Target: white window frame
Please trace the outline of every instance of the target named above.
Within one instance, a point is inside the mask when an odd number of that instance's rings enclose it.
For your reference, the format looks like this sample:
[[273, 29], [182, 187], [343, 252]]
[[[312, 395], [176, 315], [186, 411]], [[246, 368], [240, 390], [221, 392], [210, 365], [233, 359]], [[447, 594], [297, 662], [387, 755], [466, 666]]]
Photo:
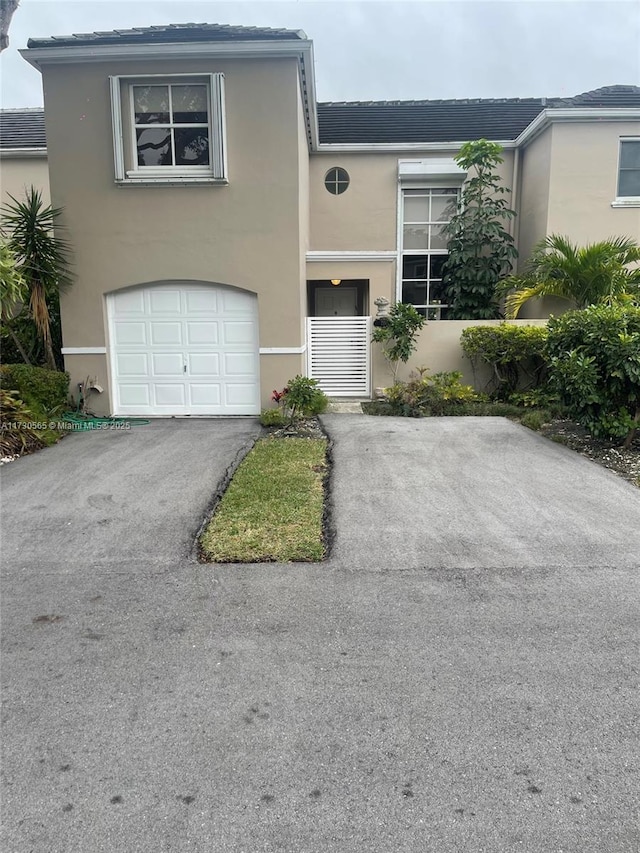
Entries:
[[[450, 197], [456, 199], [456, 206], [459, 205], [461, 194], [461, 185], [456, 180], [452, 181], [416, 185], [412, 184], [400, 185], [398, 199], [398, 269], [396, 298], [398, 302], [403, 302], [403, 285], [405, 281], [412, 281], [404, 278], [404, 260], [405, 256], [427, 257], [427, 269], [425, 277], [427, 284], [427, 296], [429, 296], [429, 265], [431, 256], [449, 256], [446, 249], [432, 250], [428, 248], [405, 249], [404, 244], [404, 201], [407, 190], [429, 194], [444, 190], [456, 190], [456, 197], [452, 193]], [[428, 301], [424, 304], [412, 303], [420, 313], [424, 310], [427, 320], [442, 320], [442, 310], [450, 307], [450, 303]], [[423, 223], [430, 227], [438, 222]], [[416, 279], [417, 282], [424, 279]]]
[[[109, 78], [110, 86], [114, 155], [115, 182], [120, 185], [213, 184], [227, 184], [228, 179], [224, 87], [224, 75], [220, 73], [191, 73], [114, 76]], [[209, 155], [211, 160], [208, 166], [138, 166], [133, 103], [133, 86], [165, 83], [169, 85], [176, 80], [207, 84], [208, 94]], [[125, 139], [123, 116], [123, 91], [129, 107], [129, 138]], [[133, 164], [133, 168], [126, 169], [127, 158]]]
[[634, 142], [640, 145], [640, 137], [634, 136], [630, 137], [622, 137], [619, 139], [618, 154], [618, 161], [616, 173], [616, 199], [610, 205], [615, 208], [636, 207], [640, 207], [640, 196], [622, 196], [619, 194], [620, 184], [621, 165], [622, 155], [622, 148], [624, 143]]

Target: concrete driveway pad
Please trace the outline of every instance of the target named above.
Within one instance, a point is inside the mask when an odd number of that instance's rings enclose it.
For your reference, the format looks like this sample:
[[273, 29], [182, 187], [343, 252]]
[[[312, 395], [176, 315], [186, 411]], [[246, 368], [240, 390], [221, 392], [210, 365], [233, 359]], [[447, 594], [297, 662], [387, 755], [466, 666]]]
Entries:
[[[257, 853], [459, 853], [556, 853], [635, 853], [639, 848], [638, 647], [640, 491], [584, 459], [500, 419], [403, 420], [337, 415], [322, 419], [334, 443], [333, 518], [336, 535], [332, 557], [324, 564], [200, 565], [191, 556], [192, 537], [219, 479], [259, 431], [252, 421], [158, 422], [130, 433], [78, 436], [3, 469], [3, 834], [0, 848], [15, 853]], [[97, 508], [91, 495], [112, 495]]]
[[503, 418], [436, 418], [432, 419], [374, 418], [334, 415], [323, 418], [335, 443], [334, 453], [338, 467], [333, 496], [339, 528], [335, 554], [352, 568], [389, 570], [413, 567], [505, 567], [589, 565], [640, 565], [640, 491], [606, 470], [567, 449]]

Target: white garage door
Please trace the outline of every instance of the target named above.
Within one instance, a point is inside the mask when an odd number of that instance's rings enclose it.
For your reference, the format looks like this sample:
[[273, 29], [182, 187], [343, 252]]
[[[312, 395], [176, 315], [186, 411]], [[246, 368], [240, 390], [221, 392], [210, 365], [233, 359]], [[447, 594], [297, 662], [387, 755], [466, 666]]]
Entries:
[[245, 415], [259, 413], [259, 377], [257, 298], [246, 292], [227, 287], [183, 282], [173, 282], [113, 293], [108, 298], [108, 306], [115, 415]]

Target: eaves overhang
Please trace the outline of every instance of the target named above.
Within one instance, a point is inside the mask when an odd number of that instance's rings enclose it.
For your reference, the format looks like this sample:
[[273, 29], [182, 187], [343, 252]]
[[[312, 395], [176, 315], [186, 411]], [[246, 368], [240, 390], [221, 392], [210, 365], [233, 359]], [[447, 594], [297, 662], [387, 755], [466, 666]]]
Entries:
[[245, 59], [274, 58], [297, 58], [309, 149], [314, 150], [318, 144], [318, 126], [316, 110], [315, 85], [312, 41], [300, 39], [294, 40], [213, 42], [188, 42], [144, 44], [119, 44], [26, 48], [19, 51], [23, 58], [40, 72], [48, 65], [126, 61], [136, 61], [184, 59], [240, 58]]
[[572, 123], [590, 121], [640, 121], [640, 110], [636, 108], [564, 108], [560, 109], [548, 108], [542, 111], [522, 132], [515, 141], [514, 146], [518, 148], [525, 147], [554, 123]]

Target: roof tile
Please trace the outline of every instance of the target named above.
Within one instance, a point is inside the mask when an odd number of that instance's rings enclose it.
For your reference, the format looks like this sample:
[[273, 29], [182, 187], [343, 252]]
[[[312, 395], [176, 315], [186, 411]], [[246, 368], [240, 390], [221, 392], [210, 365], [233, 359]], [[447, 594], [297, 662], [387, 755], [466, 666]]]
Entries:
[[301, 30], [249, 27], [201, 23], [186, 23], [108, 31], [104, 31], [28, 39], [27, 48], [42, 48], [104, 44], [175, 43], [201, 41], [265, 41], [307, 39], [306, 34]]
[[37, 148], [46, 149], [44, 111], [40, 108], [28, 108], [24, 109], [9, 109], [0, 111], [0, 150], [15, 149], [30, 149]]

